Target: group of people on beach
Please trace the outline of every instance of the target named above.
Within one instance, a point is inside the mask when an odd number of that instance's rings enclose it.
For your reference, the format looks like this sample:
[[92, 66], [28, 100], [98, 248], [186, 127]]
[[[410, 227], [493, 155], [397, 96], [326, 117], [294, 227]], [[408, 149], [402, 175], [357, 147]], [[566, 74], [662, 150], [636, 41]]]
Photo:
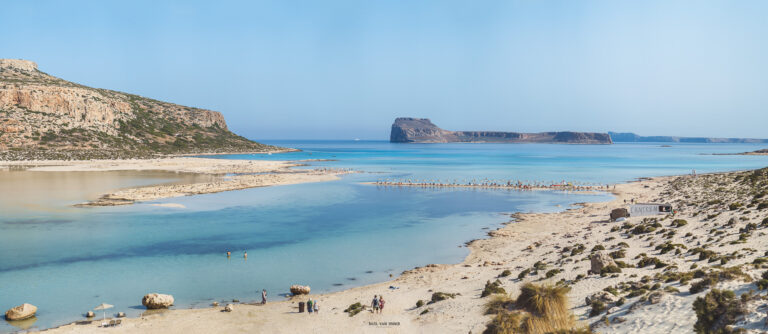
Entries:
[[313, 313], [318, 314], [319, 312], [319, 305], [317, 301], [318, 300], [309, 299], [306, 304], [308, 313]]
[[382, 313], [385, 305], [385, 301], [383, 297], [383, 295], [374, 295], [374, 297], [371, 303], [372, 312], [375, 313]]

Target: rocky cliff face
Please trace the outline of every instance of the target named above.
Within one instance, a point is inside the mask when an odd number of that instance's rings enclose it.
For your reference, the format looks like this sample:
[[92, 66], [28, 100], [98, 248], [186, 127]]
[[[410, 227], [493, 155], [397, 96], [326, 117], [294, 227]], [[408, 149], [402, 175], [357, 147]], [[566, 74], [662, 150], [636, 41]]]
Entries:
[[606, 133], [560, 132], [528, 133], [481, 131], [450, 131], [439, 128], [428, 119], [414, 118], [397, 118], [392, 126], [390, 141], [402, 143], [436, 143], [459, 142], [486, 143], [557, 143], [580, 144], [612, 144], [610, 136]]
[[23, 159], [33, 156], [40, 158], [63, 158], [128, 157], [149, 156], [159, 153], [191, 153], [233, 151], [256, 151], [271, 150], [275, 148], [253, 142], [230, 132], [221, 113], [203, 109], [182, 106], [115, 91], [87, 87], [51, 76], [38, 70], [34, 62], [23, 60], [0, 59], [0, 159]]

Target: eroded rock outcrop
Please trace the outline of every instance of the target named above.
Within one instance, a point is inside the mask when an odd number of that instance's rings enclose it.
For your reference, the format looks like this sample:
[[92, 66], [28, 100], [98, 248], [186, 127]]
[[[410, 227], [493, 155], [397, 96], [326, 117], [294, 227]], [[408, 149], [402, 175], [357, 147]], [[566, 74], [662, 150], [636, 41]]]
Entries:
[[440, 143], [457, 142], [480, 143], [557, 143], [580, 144], [612, 144], [611, 138], [607, 133], [561, 132], [526, 133], [490, 131], [450, 131], [439, 128], [428, 119], [422, 118], [397, 118], [392, 126], [390, 138], [390, 142], [401, 143]]
[[605, 267], [610, 266], [615, 266], [616, 264], [614, 260], [607, 254], [601, 251], [598, 251], [591, 255], [590, 260], [591, 265], [590, 272], [594, 274], [600, 274]]

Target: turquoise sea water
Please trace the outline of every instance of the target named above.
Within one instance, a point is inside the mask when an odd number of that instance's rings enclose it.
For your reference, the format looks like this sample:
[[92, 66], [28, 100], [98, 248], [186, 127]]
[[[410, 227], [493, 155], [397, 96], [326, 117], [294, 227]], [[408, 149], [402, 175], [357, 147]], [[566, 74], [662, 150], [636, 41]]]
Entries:
[[[95, 176], [88, 174], [40, 174], [39, 195], [8, 201], [9, 178], [23, 174], [1, 174], [0, 189], [7, 200], [0, 202], [0, 311], [25, 302], [39, 306], [36, 328], [45, 328], [82, 319], [81, 315], [102, 302], [116, 305], [112, 312], [123, 311], [134, 317], [143, 311], [139, 301], [146, 292], [173, 293], [177, 308], [206, 306], [213, 300], [239, 299], [246, 302], [260, 299], [259, 290], [266, 288], [274, 300], [292, 284], [308, 284], [319, 293], [380, 281], [418, 265], [460, 262], [469, 250], [460, 246], [509, 220], [507, 213], [561, 210], [576, 202], [608, 200], [610, 196], [548, 192], [522, 192], [502, 190], [391, 188], [360, 184], [384, 178], [460, 180], [479, 178], [585, 182], [602, 184], [628, 181], [638, 177], [705, 172], [748, 169], [768, 166], [768, 157], [709, 155], [756, 150], [761, 146], [742, 144], [677, 144], [662, 148], [660, 144], [568, 145], [438, 144], [433, 145], [343, 141], [283, 141], [270, 143], [305, 150], [287, 154], [214, 156], [218, 158], [293, 160], [318, 159], [331, 161], [310, 161], [311, 166], [351, 168], [367, 172], [345, 176], [341, 181], [262, 188], [170, 199], [123, 207], [99, 208], [71, 208], [67, 205], [83, 201], [88, 191], [63, 197], [60, 193]], [[173, 175], [116, 174], [110, 183], [115, 185], [146, 184], [148, 180], [173, 181]], [[18, 331], [17, 325], [1, 321], [0, 332]], [[184, 209], [151, 206], [160, 203], [184, 204]], [[50, 175], [55, 179], [68, 178], [65, 188], [54, 186]], [[234, 253], [229, 260], [224, 254], [228, 249]], [[28, 182], [39, 179], [34, 173]], [[247, 250], [248, 261], [241, 256]]]

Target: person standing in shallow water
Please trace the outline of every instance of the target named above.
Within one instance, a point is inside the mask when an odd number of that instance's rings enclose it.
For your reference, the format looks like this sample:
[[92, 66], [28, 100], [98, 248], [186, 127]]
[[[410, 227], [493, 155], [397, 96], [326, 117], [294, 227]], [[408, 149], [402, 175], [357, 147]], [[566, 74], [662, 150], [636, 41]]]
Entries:
[[262, 304], [266, 304], [267, 302], [267, 293], [265, 289], [263, 289], [262, 292]]

